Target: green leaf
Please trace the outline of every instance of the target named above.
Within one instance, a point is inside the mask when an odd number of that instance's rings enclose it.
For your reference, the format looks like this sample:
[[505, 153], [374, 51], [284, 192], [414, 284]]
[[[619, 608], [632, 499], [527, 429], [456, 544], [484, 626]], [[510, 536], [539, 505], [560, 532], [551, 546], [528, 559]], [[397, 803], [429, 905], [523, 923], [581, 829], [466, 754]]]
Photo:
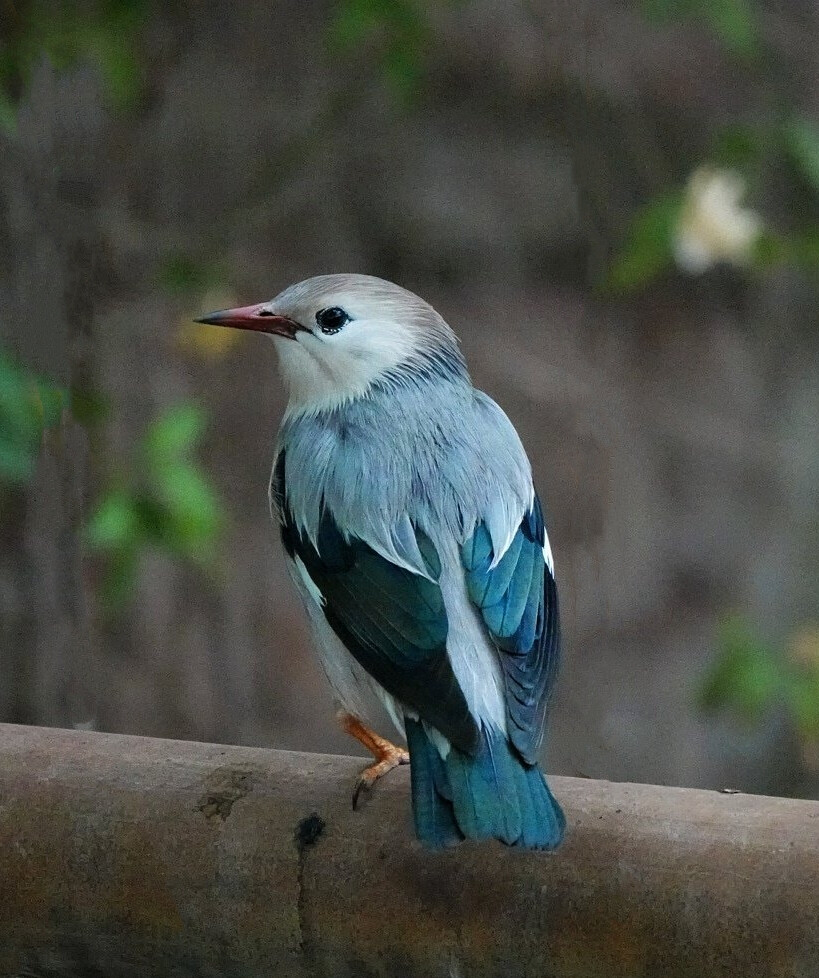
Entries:
[[0, 106], [0, 117], [5, 119], [7, 124], [11, 117], [8, 107], [14, 110], [14, 97], [28, 85], [34, 66], [46, 56], [56, 71], [63, 71], [80, 61], [89, 61], [98, 65], [109, 98], [116, 108], [126, 108], [133, 104], [141, 89], [141, 74], [137, 57], [138, 34], [150, 8], [150, 0], [132, 0], [118, 4], [112, 0], [99, 0], [80, 5], [72, 3], [48, 3], [43, 0], [30, 0], [26, 3], [12, 4], [18, 22], [0, 52], [0, 82], [6, 107]]
[[0, 354], [0, 429], [7, 438], [16, 442], [33, 443], [39, 436], [39, 427], [33, 394], [34, 385], [32, 376], [27, 372]]
[[813, 671], [801, 670], [791, 678], [786, 688], [786, 700], [798, 730], [801, 737], [813, 739], [819, 736], [819, 672]]
[[8, 134], [12, 134], [16, 132], [17, 126], [17, 110], [15, 104], [6, 90], [0, 86], [0, 130]]
[[783, 133], [786, 150], [803, 177], [815, 192], [819, 195], [819, 126], [811, 120], [804, 118], [796, 118], [787, 123], [784, 128]]
[[220, 503], [216, 494], [196, 467], [188, 463], [182, 462], [165, 467], [163, 471], [163, 481], [159, 488], [159, 499], [166, 509], [168, 517], [166, 528], [172, 544], [190, 557], [197, 557], [198, 548], [207, 547], [214, 542], [221, 525]]
[[629, 292], [644, 286], [667, 270], [672, 264], [672, 234], [682, 206], [680, 195], [666, 195], [646, 205], [635, 218], [628, 232], [623, 250], [611, 265], [605, 283], [606, 287], [616, 292]]
[[58, 426], [61, 420], [66, 400], [65, 392], [61, 389], [42, 382], [38, 382], [37, 391], [42, 427], [48, 429]]
[[737, 56], [748, 59], [756, 57], [760, 52], [760, 36], [756, 13], [751, 2], [747, 0], [701, 0], [699, 7], [699, 14], [705, 22], [710, 25], [716, 35], [730, 52]]
[[138, 542], [141, 535], [141, 524], [136, 501], [124, 491], [113, 491], [103, 498], [90, 518], [85, 531], [86, 541], [93, 550], [113, 551], [131, 548]]
[[720, 651], [717, 659], [706, 675], [700, 693], [700, 706], [707, 710], [730, 708], [748, 720], [757, 720], [782, 692], [784, 687], [783, 667], [778, 657], [760, 643], [744, 623], [733, 618], [722, 625], [720, 637]]
[[642, 0], [641, 7], [646, 18], [661, 24], [676, 20], [696, 19], [707, 25], [730, 53], [741, 58], [754, 58], [760, 54], [761, 46], [758, 12], [753, 0]]
[[409, 101], [418, 90], [421, 77], [421, 69], [420, 58], [417, 51], [410, 47], [398, 43], [390, 46], [383, 59], [383, 68], [386, 79], [398, 97], [405, 101]]
[[114, 554], [108, 564], [103, 579], [101, 591], [101, 596], [104, 607], [109, 616], [114, 617], [118, 616], [123, 610], [135, 591], [138, 562], [138, 552], [134, 549], [126, 549]]
[[327, 32], [327, 39], [331, 49], [346, 51], [351, 49], [366, 38], [381, 21], [380, 4], [371, 0], [347, 0], [338, 5]]
[[88, 48], [97, 60], [111, 100], [116, 108], [121, 111], [126, 111], [132, 108], [137, 102], [142, 86], [140, 67], [133, 50], [133, 42], [127, 34], [114, 33], [111, 28], [103, 28], [89, 38]]
[[166, 292], [180, 294], [195, 292], [200, 292], [223, 284], [223, 278], [216, 267], [202, 262], [198, 262], [189, 256], [182, 254], [174, 254], [168, 256], [162, 264], [158, 272], [158, 283]]
[[755, 264], [762, 268], [790, 265], [814, 273], [819, 269], [819, 227], [787, 235], [777, 234], [768, 230], [762, 232], [754, 245], [753, 256]]
[[808, 269], [813, 270], [819, 269], [819, 227], [793, 236], [790, 241], [794, 262]]
[[760, 162], [770, 147], [771, 141], [770, 133], [762, 127], [739, 123], [722, 127], [716, 135], [709, 157], [717, 166], [745, 170]]
[[792, 259], [793, 250], [789, 240], [765, 228], [759, 235], [754, 243], [752, 253], [753, 264], [760, 268], [770, 268], [778, 266]]
[[160, 471], [168, 464], [194, 449], [204, 433], [206, 426], [206, 413], [194, 403], [184, 403], [169, 409], [150, 426], [144, 438], [143, 447], [145, 456], [150, 466], [156, 471]]
[[62, 391], [36, 379], [31, 372], [19, 366], [0, 353], [0, 461], [0, 480], [16, 484], [24, 484], [33, 473], [43, 430], [59, 422], [63, 397]]
[[169, 517], [166, 506], [153, 495], [142, 494], [134, 498], [135, 508], [139, 519], [140, 531], [140, 546], [151, 544], [161, 550], [168, 550], [167, 541], [170, 533], [168, 529]]
[[205, 476], [187, 456], [203, 434], [205, 422], [204, 412], [194, 403], [183, 403], [165, 412], [149, 426], [141, 442], [138, 459], [139, 478], [131, 478], [124, 487], [111, 490], [101, 499], [86, 528], [86, 540], [90, 548], [105, 554], [107, 571], [103, 586], [103, 601], [110, 611], [117, 613], [133, 591], [138, 559], [148, 546], [203, 567], [215, 557], [215, 546], [223, 522], [220, 500]]
[[19, 486], [26, 485], [30, 480], [34, 471], [36, 459], [36, 453], [26, 446], [6, 441], [0, 435], [0, 483]]
[[430, 33], [429, 15], [422, 5], [412, 0], [343, 0], [338, 6], [326, 34], [327, 42], [331, 51], [347, 52], [376, 35], [380, 40], [380, 68], [387, 83], [401, 99], [408, 100], [417, 90]]
[[101, 424], [109, 418], [111, 410], [110, 401], [104, 394], [97, 390], [75, 388], [70, 391], [70, 403], [71, 413], [77, 422], [87, 428], [91, 428]]

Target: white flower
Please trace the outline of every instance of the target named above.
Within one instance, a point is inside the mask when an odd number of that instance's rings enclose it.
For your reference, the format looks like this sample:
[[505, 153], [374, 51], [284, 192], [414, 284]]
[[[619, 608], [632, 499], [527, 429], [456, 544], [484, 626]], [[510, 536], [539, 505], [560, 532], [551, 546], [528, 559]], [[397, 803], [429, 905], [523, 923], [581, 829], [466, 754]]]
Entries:
[[673, 235], [672, 248], [677, 265], [688, 274], [700, 274], [720, 262], [742, 264], [750, 258], [752, 249], [763, 228], [762, 218], [754, 210], [741, 208], [740, 202], [745, 190], [745, 182], [737, 171], [702, 167], [694, 171], [688, 182], [685, 199]]

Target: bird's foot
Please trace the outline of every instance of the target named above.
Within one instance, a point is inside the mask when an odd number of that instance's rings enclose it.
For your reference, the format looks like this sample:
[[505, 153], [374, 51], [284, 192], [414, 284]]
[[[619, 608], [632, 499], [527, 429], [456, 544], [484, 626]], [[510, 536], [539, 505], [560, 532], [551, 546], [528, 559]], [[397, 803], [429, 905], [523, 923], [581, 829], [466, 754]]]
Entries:
[[356, 809], [362, 789], [369, 792], [377, 781], [396, 767], [410, 763], [409, 753], [377, 734], [351, 714], [342, 711], [338, 715], [338, 719], [345, 731], [354, 737], [374, 755], [375, 762], [363, 770], [357, 779], [352, 798], [352, 808]]
[[356, 782], [352, 798], [352, 808], [356, 809], [362, 791], [370, 792], [378, 780], [398, 766], [408, 764], [410, 760], [409, 753], [404, 749], [392, 744], [387, 743], [381, 753], [377, 755], [377, 760], [362, 771]]

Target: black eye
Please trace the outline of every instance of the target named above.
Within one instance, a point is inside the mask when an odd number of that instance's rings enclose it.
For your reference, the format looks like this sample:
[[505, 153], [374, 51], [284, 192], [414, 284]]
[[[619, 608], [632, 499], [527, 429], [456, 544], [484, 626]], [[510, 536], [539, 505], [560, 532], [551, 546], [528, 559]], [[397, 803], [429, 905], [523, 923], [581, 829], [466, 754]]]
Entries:
[[340, 307], [330, 307], [316, 312], [316, 321], [324, 334], [333, 334], [338, 332], [350, 319], [349, 315]]

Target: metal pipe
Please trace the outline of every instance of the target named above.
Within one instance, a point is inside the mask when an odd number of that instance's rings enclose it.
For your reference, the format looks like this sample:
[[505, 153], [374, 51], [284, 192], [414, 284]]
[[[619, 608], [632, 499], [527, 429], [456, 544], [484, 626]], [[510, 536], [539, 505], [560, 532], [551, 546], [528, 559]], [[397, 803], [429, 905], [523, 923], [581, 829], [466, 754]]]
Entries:
[[467, 845], [441, 853], [425, 851], [412, 839], [406, 771], [395, 771], [355, 813], [349, 801], [360, 759], [49, 729], [0, 725], [0, 974], [60, 977], [289, 976], [445, 978], [597, 978], [819, 975], [819, 806], [816, 802], [553, 777], [554, 789], [566, 808], [569, 826], [566, 843], [556, 854], [509, 850], [497, 844]]

